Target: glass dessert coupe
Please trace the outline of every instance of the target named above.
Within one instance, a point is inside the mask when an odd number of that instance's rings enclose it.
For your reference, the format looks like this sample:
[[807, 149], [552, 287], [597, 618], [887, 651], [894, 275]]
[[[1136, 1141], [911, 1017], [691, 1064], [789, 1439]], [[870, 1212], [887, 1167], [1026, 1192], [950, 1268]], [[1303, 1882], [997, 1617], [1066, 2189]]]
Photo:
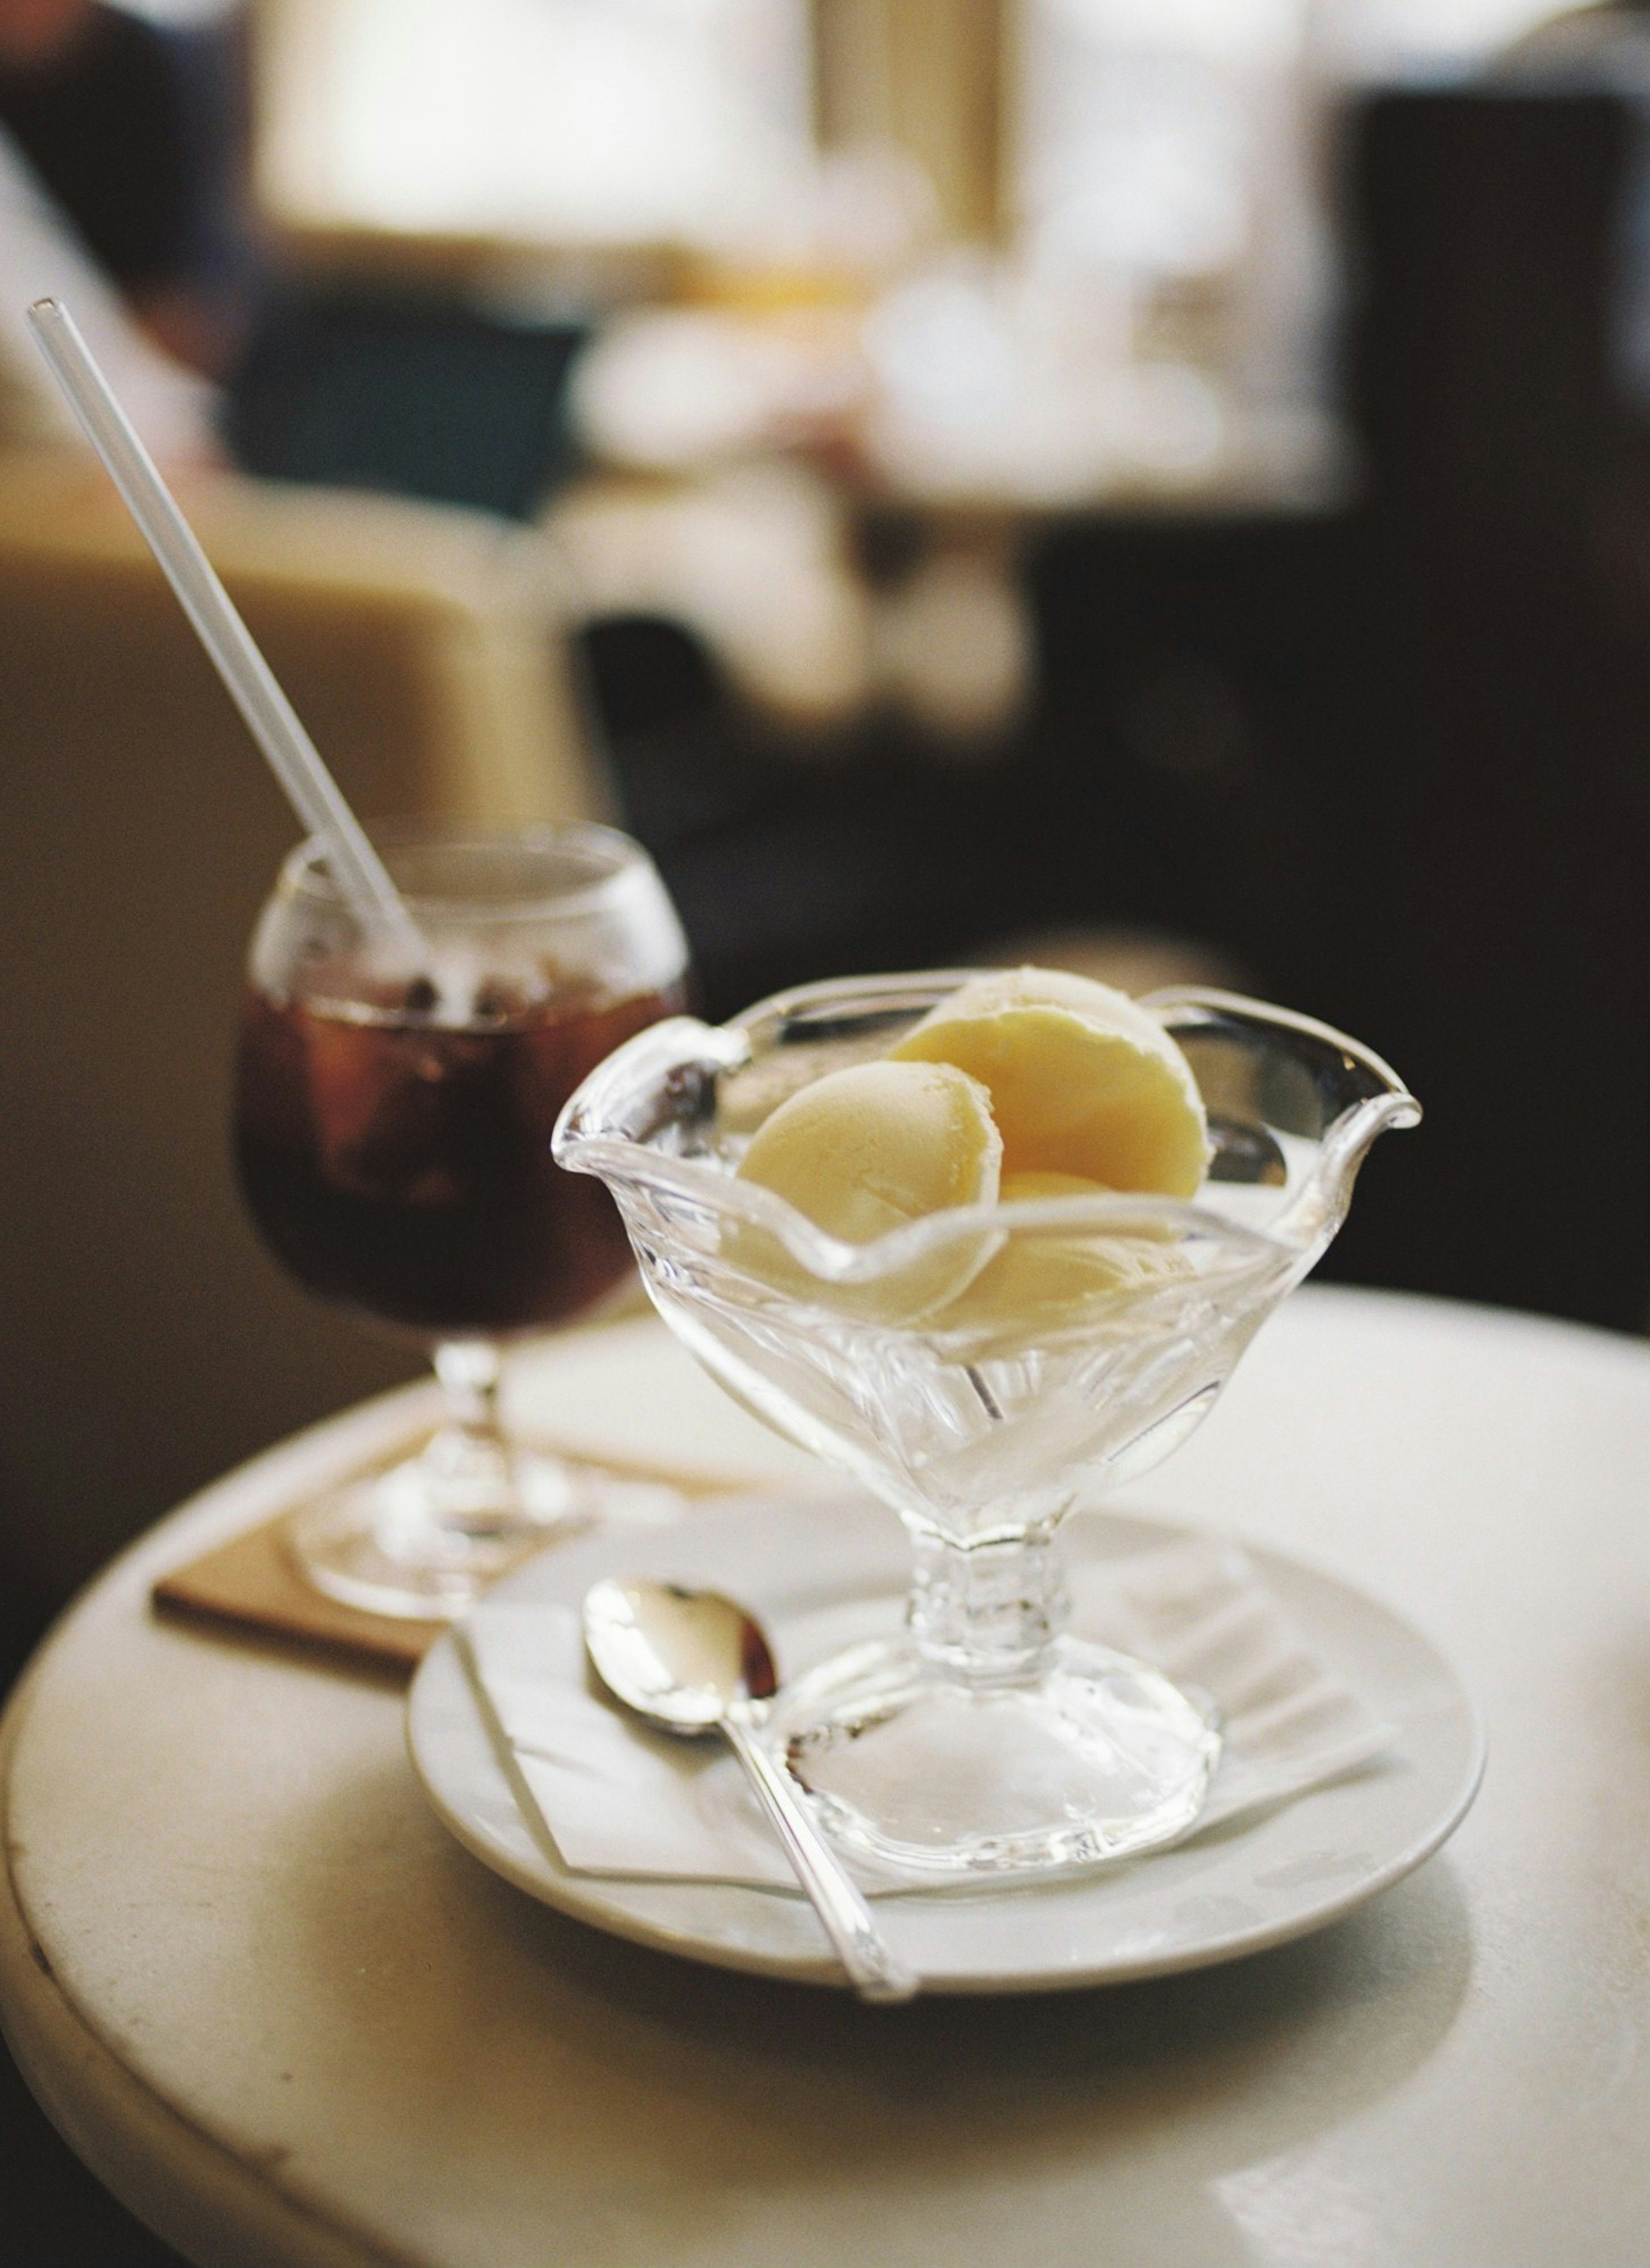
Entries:
[[676, 1017], [631, 1039], [586, 1080], [560, 1117], [554, 1154], [570, 1171], [600, 1175], [616, 1197], [654, 1306], [707, 1370], [759, 1418], [857, 1479], [900, 1514], [913, 1543], [915, 1570], [902, 1637], [858, 1645], [807, 1669], [779, 1695], [763, 1734], [811, 1793], [826, 1828], [846, 1850], [917, 1880], [1023, 1875], [1113, 1858], [1173, 1838], [1197, 1818], [1220, 1750], [1213, 1709], [1137, 1660], [1069, 1633], [1058, 1534], [1064, 1518], [1168, 1455], [1208, 1412], [1258, 1325], [1322, 1254], [1344, 1216], [1358, 1167], [1378, 1133], [1418, 1121], [1418, 1103], [1386, 1065], [1356, 1042], [1306, 1018], [1218, 991], [1163, 991], [1145, 1001], [1184, 1051], [1205, 1102], [1213, 1161], [1195, 1202], [1148, 1196], [1067, 1195], [932, 1213], [862, 1246], [835, 1241], [772, 1191], [733, 1175], [750, 1136], [781, 1101], [824, 1073], [882, 1054], [976, 971], [872, 977], [805, 987], [764, 1001], [721, 1028]]
[[682, 1005], [686, 947], [674, 909], [646, 854], [613, 829], [580, 826], [490, 831], [385, 830], [380, 848], [424, 943], [425, 966], [409, 967], [396, 939], [364, 935], [313, 841], [288, 858], [254, 933], [239, 1055], [234, 1144], [242, 1192], [263, 1240], [306, 1290], [431, 1351], [446, 1396], [446, 1418], [416, 1455], [344, 1485], [296, 1513], [288, 1534], [300, 1568], [319, 1590], [379, 1613], [437, 1618], [460, 1612], [484, 1586], [544, 1542], [547, 1532], [600, 1511], [593, 1482], [576, 1486], [559, 1462], [509, 1442], [497, 1410], [504, 1343], [590, 1308], [629, 1273], [630, 1248], [606, 1191], [562, 1172], [549, 1153], [556, 1116], [578, 1083], [620, 1042]]

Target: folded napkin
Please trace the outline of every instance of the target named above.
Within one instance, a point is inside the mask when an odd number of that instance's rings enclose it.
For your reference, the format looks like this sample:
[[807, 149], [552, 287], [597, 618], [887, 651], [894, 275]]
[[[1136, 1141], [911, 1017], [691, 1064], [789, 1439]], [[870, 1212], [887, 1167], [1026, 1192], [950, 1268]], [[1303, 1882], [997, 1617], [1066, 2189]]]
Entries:
[[[586, 1663], [579, 1618], [570, 1607], [501, 1601], [479, 1603], [457, 1634], [468, 1671], [520, 1802], [532, 1808], [567, 1869], [597, 1875], [708, 1881], [793, 1891], [796, 1881], [733, 1756], [720, 1740], [689, 1741], [651, 1730], [606, 1696]], [[1187, 1538], [1118, 1560], [1086, 1564], [1074, 1570], [1072, 1630], [1130, 1653], [1212, 1697], [1223, 1713], [1225, 1746], [1205, 1807], [1182, 1842], [1241, 1812], [1291, 1799], [1371, 1761], [1396, 1738], [1308, 1650], [1241, 1549], [1211, 1539]], [[804, 1660], [900, 1628], [902, 1602], [890, 1597], [807, 1618]], [[939, 1885], [872, 1871], [854, 1859], [851, 1868], [872, 1894]], [[780, 1660], [795, 1660], [783, 1621], [773, 1632]]]

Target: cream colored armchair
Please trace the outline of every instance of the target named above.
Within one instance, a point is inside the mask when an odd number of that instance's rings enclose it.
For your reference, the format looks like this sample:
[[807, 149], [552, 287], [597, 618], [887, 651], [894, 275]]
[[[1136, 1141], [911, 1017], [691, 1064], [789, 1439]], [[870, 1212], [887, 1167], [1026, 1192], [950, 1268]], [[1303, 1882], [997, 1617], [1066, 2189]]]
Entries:
[[[226, 1118], [239, 975], [253, 917], [297, 828], [183, 618], [97, 467], [69, 451], [0, 459], [0, 1055], [4, 1080], [0, 1144], [0, 1557], [49, 1593], [61, 1591], [180, 1494], [297, 1424], [416, 1369], [415, 1354], [369, 1338], [308, 1303], [262, 1255], [241, 1214], [229, 1165]], [[455, 510], [199, 475], [185, 506], [299, 712], [362, 815], [437, 814], [514, 820], [604, 815], [606, 786], [588, 763], [569, 692], [564, 609], [554, 556], [534, 534]]]

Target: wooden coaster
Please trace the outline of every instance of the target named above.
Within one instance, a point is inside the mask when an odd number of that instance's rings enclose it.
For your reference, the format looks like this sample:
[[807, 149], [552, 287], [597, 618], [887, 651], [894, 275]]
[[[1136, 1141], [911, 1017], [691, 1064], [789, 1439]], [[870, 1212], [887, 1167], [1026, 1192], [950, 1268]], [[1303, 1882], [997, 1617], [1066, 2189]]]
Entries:
[[409, 1675], [447, 1624], [373, 1615], [332, 1600], [313, 1588], [299, 1572], [285, 1542], [286, 1512], [159, 1579], [151, 1594], [156, 1609], [287, 1643], [355, 1667], [389, 1668]]
[[[289, 1646], [345, 1666], [409, 1676], [448, 1623], [376, 1615], [332, 1600], [313, 1588], [302, 1575], [286, 1542], [290, 1506], [276, 1517], [242, 1534], [157, 1580], [151, 1594], [155, 1609]], [[728, 1483], [603, 1466], [601, 1476], [672, 1485], [689, 1500], [728, 1492]], [[570, 1460], [570, 1470], [576, 1478], [581, 1467]]]

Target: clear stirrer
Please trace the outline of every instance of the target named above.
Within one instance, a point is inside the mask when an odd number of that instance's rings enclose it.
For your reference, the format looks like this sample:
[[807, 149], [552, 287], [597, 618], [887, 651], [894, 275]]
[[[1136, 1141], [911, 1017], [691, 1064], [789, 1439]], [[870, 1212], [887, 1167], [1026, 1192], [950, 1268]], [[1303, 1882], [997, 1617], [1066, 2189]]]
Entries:
[[425, 943], [393, 881], [276, 679], [62, 301], [48, 297], [28, 308], [28, 320], [54, 375], [177, 596], [241, 715], [307, 831], [324, 842], [334, 878], [364, 931], [391, 940], [417, 968], [427, 960]]

